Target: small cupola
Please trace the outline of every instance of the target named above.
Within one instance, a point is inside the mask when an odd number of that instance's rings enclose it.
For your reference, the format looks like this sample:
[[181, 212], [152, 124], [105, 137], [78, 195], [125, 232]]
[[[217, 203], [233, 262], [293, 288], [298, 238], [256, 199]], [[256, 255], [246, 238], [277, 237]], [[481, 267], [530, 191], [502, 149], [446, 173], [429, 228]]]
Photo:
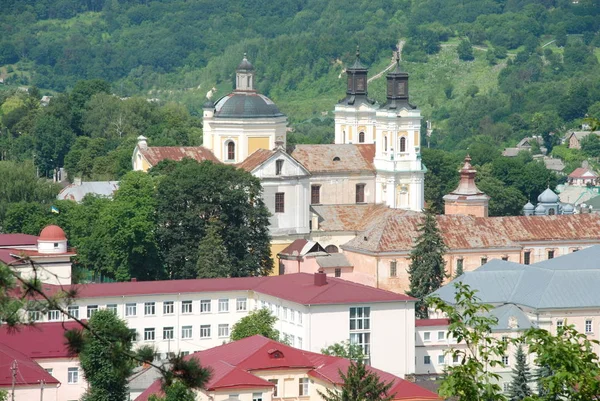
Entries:
[[353, 65], [346, 69], [347, 77], [348, 81], [347, 86], [347, 95], [354, 95], [352, 96], [362, 95], [367, 96], [367, 80], [368, 68], [361, 64], [360, 57], [360, 51], [357, 45], [356, 56]]
[[400, 57], [399, 52], [396, 52], [396, 64], [394, 69], [386, 75], [387, 84], [386, 99], [386, 103], [381, 107], [384, 109], [400, 109], [402, 108], [412, 109], [416, 108], [409, 103], [408, 84], [408, 73], [401, 70], [400, 65]]
[[37, 243], [38, 252], [47, 254], [58, 253], [63, 253], [67, 252], [67, 240], [66, 236], [64, 232], [59, 226], [55, 225], [50, 225], [42, 229], [38, 238]]
[[248, 60], [245, 52], [243, 59], [236, 69], [236, 91], [254, 91], [254, 68], [252, 64]]
[[137, 145], [139, 149], [147, 149], [148, 145], [147, 144], [147, 139], [145, 136], [141, 135], [137, 137]]

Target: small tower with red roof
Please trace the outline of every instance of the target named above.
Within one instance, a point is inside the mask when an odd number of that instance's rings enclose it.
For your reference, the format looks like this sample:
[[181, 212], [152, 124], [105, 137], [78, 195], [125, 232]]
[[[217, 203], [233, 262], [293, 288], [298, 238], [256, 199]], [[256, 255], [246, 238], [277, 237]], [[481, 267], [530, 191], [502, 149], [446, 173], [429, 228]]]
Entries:
[[488, 217], [488, 206], [490, 197], [478, 189], [475, 183], [476, 171], [471, 164], [471, 159], [468, 154], [464, 159], [464, 163], [460, 173], [460, 181], [458, 187], [453, 191], [443, 197], [445, 204], [445, 214], [449, 215], [453, 214], [470, 215], [477, 217]]
[[50, 254], [58, 254], [67, 252], [67, 240], [66, 236], [64, 232], [59, 226], [55, 225], [49, 225], [44, 228], [41, 232], [37, 241], [37, 247], [39, 253]]

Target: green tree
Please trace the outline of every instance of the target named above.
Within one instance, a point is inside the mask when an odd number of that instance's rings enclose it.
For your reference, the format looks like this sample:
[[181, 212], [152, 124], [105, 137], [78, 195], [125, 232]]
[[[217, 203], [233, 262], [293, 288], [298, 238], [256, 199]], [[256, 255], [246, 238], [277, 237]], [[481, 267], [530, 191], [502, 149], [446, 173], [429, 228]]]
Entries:
[[440, 287], [446, 277], [444, 255], [447, 248], [444, 242], [437, 223], [435, 213], [428, 207], [424, 214], [423, 221], [419, 227], [419, 235], [413, 248], [410, 254], [410, 265], [408, 271], [410, 279], [410, 286], [407, 294], [418, 299], [415, 309], [416, 315], [420, 318], [426, 318], [428, 315], [425, 298]]
[[349, 359], [355, 361], [361, 360], [365, 357], [361, 346], [357, 344], [353, 344], [348, 341], [343, 341], [341, 342], [335, 343], [325, 348], [321, 349], [321, 354], [335, 356], [344, 358]]
[[163, 398], [156, 395], [151, 395], [149, 398], [150, 401], [195, 401], [196, 399], [194, 392], [187, 387], [186, 385], [179, 381], [175, 381], [172, 385], [168, 386], [163, 389], [165, 394]]
[[267, 308], [260, 308], [262, 309], [252, 311], [233, 325], [230, 335], [230, 340], [235, 341], [255, 335], [261, 335], [276, 341], [280, 341], [280, 334], [278, 330], [274, 328], [275, 324], [278, 320]]
[[207, 224], [206, 233], [200, 241], [198, 249], [198, 259], [197, 264], [198, 274], [198, 278], [206, 278], [229, 277], [231, 273], [231, 264], [228, 253], [221, 236], [222, 225], [214, 219]]
[[[134, 365], [131, 359], [123, 358], [123, 354], [131, 353], [132, 341], [131, 333], [125, 322], [119, 319], [113, 312], [106, 310], [101, 310], [93, 314], [89, 321], [90, 330], [84, 330], [82, 334], [82, 343], [78, 353], [80, 364], [84, 372], [89, 387], [82, 399], [86, 401], [126, 401], [128, 394], [128, 378], [133, 371]], [[110, 339], [110, 344], [106, 343], [105, 339]]]
[[466, 61], [470, 61], [474, 59], [473, 48], [470, 41], [466, 39], [462, 39], [457, 48], [457, 53], [460, 60]]
[[35, 155], [34, 160], [37, 167], [43, 175], [51, 177], [54, 170], [64, 166], [64, 159], [75, 140], [75, 136], [71, 129], [64, 121], [49, 115], [46, 115], [39, 118], [36, 123], [33, 132], [35, 140]]
[[513, 378], [510, 386], [509, 397], [510, 401], [521, 401], [532, 395], [532, 392], [529, 386], [531, 376], [525, 353], [521, 344], [519, 344], [515, 356], [515, 366], [513, 369]]
[[581, 141], [581, 149], [587, 156], [596, 158], [600, 157], [600, 137], [594, 134], [590, 134]]
[[368, 369], [364, 361], [359, 360], [351, 362], [346, 372], [339, 371], [342, 382], [341, 388], [328, 389], [324, 392], [318, 391], [319, 395], [326, 401], [390, 401], [394, 398], [394, 394], [388, 394], [394, 382], [387, 383], [382, 381], [376, 373]]

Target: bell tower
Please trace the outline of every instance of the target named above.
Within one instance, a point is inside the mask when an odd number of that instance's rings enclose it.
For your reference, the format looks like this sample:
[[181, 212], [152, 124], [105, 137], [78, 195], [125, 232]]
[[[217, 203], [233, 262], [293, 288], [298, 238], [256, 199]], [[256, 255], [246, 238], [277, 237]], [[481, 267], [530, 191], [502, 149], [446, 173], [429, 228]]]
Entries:
[[238, 66], [236, 70], [236, 91], [254, 91], [254, 68], [252, 64], [248, 61], [246, 52], [244, 55], [242, 62]]
[[476, 171], [470, 163], [471, 159], [469, 155], [464, 158], [464, 163], [460, 173], [460, 181], [458, 187], [453, 191], [443, 197], [445, 204], [445, 215], [457, 214], [470, 215], [477, 217], [488, 217], [488, 206], [490, 197], [478, 189], [475, 183]]

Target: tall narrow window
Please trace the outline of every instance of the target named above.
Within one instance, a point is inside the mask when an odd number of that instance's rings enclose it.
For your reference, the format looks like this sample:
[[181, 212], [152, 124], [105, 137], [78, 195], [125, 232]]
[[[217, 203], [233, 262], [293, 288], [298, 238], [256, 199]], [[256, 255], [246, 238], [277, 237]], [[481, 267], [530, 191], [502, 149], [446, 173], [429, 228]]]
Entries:
[[364, 132], [360, 132], [359, 135], [359, 143], [364, 143], [365, 141], [365, 134]]
[[397, 275], [397, 260], [396, 262], [395, 260], [390, 262], [390, 277], [396, 277]]
[[227, 160], [235, 160], [235, 144], [233, 141], [229, 141], [227, 145]]
[[529, 251], [525, 251], [524, 254], [524, 263], [525, 265], [529, 265], [530, 263], [531, 252]]
[[282, 170], [284, 162], [284, 160], [276, 160], [276, 175], [280, 175], [282, 174]]
[[334, 276], [337, 277], [341, 277], [341, 268], [335, 268], [334, 271]]
[[547, 253], [548, 257], [546, 258], [550, 259], [553, 259], [554, 257], [554, 250], [549, 250]]
[[311, 204], [320, 204], [320, 185], [312, 185], [311, 188]]
[[486, 264], [488, 260], [487, 257], [482, 257], [481, 260], [481, 265], [482, 265]]
[[365, 201], [365, 184], [356, 184], [356, 198], [355, 196], [356, 203], [364, 203]]
[[384, 151], [385, 151], [389, 150], [387, 149], [388, 147], [387, 136], [384, 136]]
[[400, 140], [400, 144], [399, 149], [400, 147], [400, 152], [406, 152], [406, 139], [405, 137], [401, 137]]
[[281, 192], [279, 192], [275, 194], [275, 212], [278, 213], [284, 213], [285, 209], [285, 193]]
[[458, 258], [456, 264], [456, 270], [459, 271], [463, 271], [464, 265], [464, 259], [462, 258]]

